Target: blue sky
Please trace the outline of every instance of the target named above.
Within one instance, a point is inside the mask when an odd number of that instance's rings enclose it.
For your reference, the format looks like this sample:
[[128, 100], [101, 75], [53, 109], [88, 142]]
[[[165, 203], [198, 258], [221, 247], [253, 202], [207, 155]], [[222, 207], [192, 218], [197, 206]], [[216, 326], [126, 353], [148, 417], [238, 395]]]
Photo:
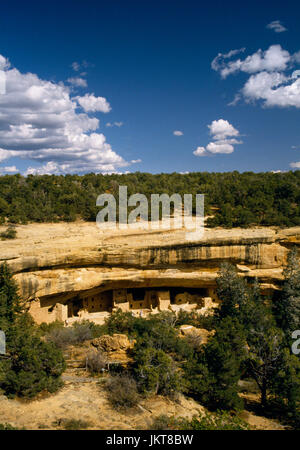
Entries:
[[[65, 173], [146, 171], [155, 173], [197, 171], [254, 171], [287, 170], [300, 168], [300, 71], [300, 4], [296, 1], [224, 1], [206, 2], [166, 0], [154, 1], [50, 1], [12, 1], [1, 5], [0, 28], [0, 65], [6, 76], [5, 92], [0, 97], [0, 173]], [[181, 131], [182, 135], [175, 136], [173, 131]]]

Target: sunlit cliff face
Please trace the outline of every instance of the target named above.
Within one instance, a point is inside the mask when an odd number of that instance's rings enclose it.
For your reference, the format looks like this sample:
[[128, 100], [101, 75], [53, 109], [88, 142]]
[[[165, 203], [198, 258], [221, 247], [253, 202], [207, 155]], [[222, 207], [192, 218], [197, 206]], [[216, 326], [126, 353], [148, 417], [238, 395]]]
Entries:
[[[289, 249], [300, 242], [300, 228], [291, 228], [277, 231], [269, 228], [237, 229], [231, 230], [216, 229], [206, 230], [203, 238], [197, 242], [186, 243], [184, 230], [149, 232], [100, 232], [95, 224], [83, 223], [73, 224], [35, 224], [18, 227], [18, 237], [14, 241], [1, 241], [1, 255], [8, 263], [18, 284], [21, 297], [28, 301], [34, 310], [36, 318], [40, 311], [46, 311], [46, 320], [53, 320], [53, 315], [57, 308], [65, 311], [64, 316], [80, 317], [79, 314], [108, 314], [118, 303], [112, 303], [113, 292], [122, 289], [126, 290], [126, 301], [120, 302], [125, 309], [136, 311], [163, 308], [166, 304], [159, 307], [149, 301], [149, 292], [169, 292], [167, 299], [159, 299], [168, 301], [167, 309], [178, 307], [175, 299], [177, 294], [198, 295], [198, 300], [192, 297], [181, 303], [199, 308], [203, 303], [203, 298], [215, 299], [210, 289], [216, 289], [216, 279], [222, 263], [228, 262], [234, 265], [240, 275], [250, 280], [257, 277], [264, 294], [279, 288], [283, 279], [282, 272]], [[101, 303], [98, 296], [106, 293], [110, 299]], [[144, 289], [143, 293], [135, 301], [135, 290]], [[94, 312], [88, 299], [94, 298]], [[84, 300], [88, 300], [88, 304], [84, 305]], [[132, 303], [129, 295], [132, 294]]]

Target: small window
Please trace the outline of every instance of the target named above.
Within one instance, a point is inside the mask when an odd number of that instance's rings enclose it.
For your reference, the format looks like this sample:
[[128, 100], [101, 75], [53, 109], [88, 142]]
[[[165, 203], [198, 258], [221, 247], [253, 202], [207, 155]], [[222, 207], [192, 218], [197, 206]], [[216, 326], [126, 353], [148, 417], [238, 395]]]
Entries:
[[132, 306], [134, 305], [130, 304], [130, 308], [134, 307]]
[[140, 307], [142, 307], [142, 303], [140, 303]]

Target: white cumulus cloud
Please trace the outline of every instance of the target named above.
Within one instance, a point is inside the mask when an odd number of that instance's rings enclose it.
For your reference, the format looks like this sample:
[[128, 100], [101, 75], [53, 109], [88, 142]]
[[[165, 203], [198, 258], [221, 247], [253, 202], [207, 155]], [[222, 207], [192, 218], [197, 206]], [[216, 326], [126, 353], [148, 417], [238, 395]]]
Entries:
[[16, 166], [7, 166], [3, 167], [0, 167], [0, 174], [9, 174], [18, 172], [18, 168], [17, 170]]
[[184, 133], [183, 132], [179, 130], [175, 130], [174, 132], [173, 130], [173, 135], [178, 136], [182, 136]]
[[0, 70], [5, 70], [9, 68], [10, 67], [10, 63], [9, 60], [2, 55], [0, 53]]
[[225, 60], [229, 59], [236, 55], [245, 51], [245, 47], [240, 49], [231, 50], [227, 53], [219, 53], [214, 59], [211, 64], [212, 69], [216, 71], [220, 71], [225, 65]]
[[215, 71], [219, 71], [222, 78], [226, 78], [229, 75], [239, 71], [250, 73], [254, 73], [262, 71], [286, 70], [288, 64], [291, 59], [291, 55], [279, 45], [271, 45], [266, 51], [258, 50], [253, 54], [248, 56], [243, 60], [239, 59], [232, 61], [227, 61], [228, 58], [236, 54], [236, 51], [232, 51], [225, 55], [220, 54], [212, 61], [212, 67]]
[[214, 154], [231, 154], [234, 150], [234, 145], [243, 143], [235, 138], [239, 136], [239, 131], [231, 124], [227, 120], [219, 119], [220, 120], [215, 120], [208, 126], [212, 140], [206, 147], [200, 146], [192, 153], [196, 156], [206, 156]]
[[296, 66], [300, 64], [300, 51], [292, 54], [285, 50], [279, 45], [272, 45], [265, 51], [259, 50], [253, 54], [248, 56], [243, 60], [239, 59], [228, 61], [229, 57], [225, 58], [230, 52], [226, 55], [219, 54], [212, 63], [212, 68], [220, 73], [222, 78], [226, 78], [227, 76], [236, 72], [244, 72], [250, 75], [244, 85], [236, 95], [230, 105], [234, 106], [237, 102], [243, 98], [248, 102], [253, 101], [261, 101], [263, 106], [268, 107], [300, 107], [300, 69], [294, 70]]
[[264, 106], [271, 107], [273, 106], [288, 107], [292, 106], [300, 108], [300, 78], [292, 76], [288, 77], [281, 73], [275, 72], [270, 74], [262, 71], [261, 73], [251, 76], [246, 83], [242, 90], [242, 92], [247, 100], [262, 100]]
[[205, 156], [206, 154], [206, 148], [204, 147], [199, 146], [193, 153], [195, 156]]
[[98, 111], [100, 112], [107, 113], [111, 111], [111, 109], [110, 105], [104, 97], [97, 97], [93, 94], [88, 94], [88, 93], [83, 96], [79, 96], [75, 97], [75, 98], [82, 108], [87, 112], [94, 112]]
[[290, 163], [290, 167], [298, 169], [300, 169], [300, 161], [298, 162], [292, 162]]
[[93, 171], [94, 172], [113, 172], [130, 164], [113, 150], [103, 134], [98, 132], [99, 124], [99, 118], [90, 116], [85, 112], [109, 112], [111, 108], [105, 97], [96, 97], [93, 93], [75, 97], [71, 94], [70, 88], [61, 83], [56, 83], [39, 78], [35, 73], [22, 73], [15, 68], [11, 68], [8, 60], [1, 56], [0, 63], [5, 70], [6, 90], [4, 94], [0, 96], [0, 161], [5, 161], [12, 157], [16, 157], [33, 161], [26, 173], [72, 173]]
[[217, 140], [224, 139], [229, 136], [238, 136], [239, 134], [238, 130], [237, 130], [226, 120], [221, 119], [217, 120], [214, 120], [208, 127], [213, 138]]

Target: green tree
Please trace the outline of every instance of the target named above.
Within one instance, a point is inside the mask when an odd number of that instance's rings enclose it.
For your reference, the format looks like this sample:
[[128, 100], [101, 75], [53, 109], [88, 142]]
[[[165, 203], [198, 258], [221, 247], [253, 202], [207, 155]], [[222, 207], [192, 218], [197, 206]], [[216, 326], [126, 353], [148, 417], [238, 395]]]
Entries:
[[298, 421], [298, 427], [300, 424], [300, 413], [299, 409], [300, 395], [300, 361], [298, 357], [291, 354], [289, 348], [284, 348], [280, 355], [280, 359], [278, 362], [278, 367], [279, 369], [271, 380], [271, 384], [270, 389], [272, 394], [274, 394], [277, 399], [281, 401], [283, 409], [287, 409], [288, 416]]
[[116, 310], [118, 311], [113, 311], [111, 315], [105, 320], [105, 325], [109, 334], [120, 333], [132, 334], [134, 331], [134, 323], [136, 319], [134, 317], [131, 312], [123, 312], [120, 308]]
[[152, 392], [156, 394], [168, 395], [172, 395], [183, 390], [184, 386], [183, 379], [178, 367], [171, 356], [167, 355], [163, 350], [158, 350], [154, 348], [148, 347], [146, 348], [141, 348], [134, 354], [134, 361], [135, 361], [133, 370], [139, 389], [143, 392]]
[[261, 392], [261, 404], [264, 408], [267, 403], [267, 394], [272, 384], [272, 380], [281, 369], [280, 361], [282, 361], [283, 341], [283, 334], [281, 330], [275, 327], [262, 327], [258, 327], [254, 330], [252, 330], [251, 336], [248, 340], [249, 350], [249, 357], [247, 361], [250, 373], [256, 382]]
[[237, 273], [237, 271], [233, 265], [227, 263], [221, 264], [221, 269], [217, 281], [217, 294], [221, 301], [221, 306], [216, 312], [216, 316], [220, 319], [228, 317], [240, 318], [241, 313], [241, 309], [247, 305], [248, 299], [248, 292], [246, 283]]
[[16, 321], [18, 316], [23, 312], [23, 306], [19, 297], [18, 292], [18, 288], [16, 283], [13, 279], [9, 268], [6, 263], [5, 263], [0, 266], [0, 327], [5, 333], [9, 333], [9, 332]]
[[189, 360], [184, 367], [190, 392], [198, 397], [201, 402], [215, 409], [237, 409], [241, 408], [243, 403], [241, 399], [238, 395], [238, 382], [242, 373], [242, 363], [246, 358], [246, 342], [243, 329], [237, 319], [226, 318], [222, 319], [214, 335], [203, 348], [202, 352]]
[[274, 303], [274, 310], [278, 325], [284, 330], [288, 342], [291, 342], [292, 331], [300, 329], [300, 268], [297, 249], [295, 248], [288, 253], [287, 266], [283, 273], [285, 279], [282, 290], [276, 297]]
[[51, 392], [55, 391], [61, 384], [60, 375], [65, 369], [65, 362], [62, 353], [52, 344], [42, 341], [31, 317], [21, 303], [17, 290], [17, 286], [7, 265], [3, 264], [0, 268], [0, 327], [6, 333], [8, 358], [0, 362], [0, 386], [7, 395], [16, 395], [30, 397], [45, 389]]
[[9, 342], [8, 349], [10, 358], [4, 362], [5, 368], [5, 376], [1, 384], [1, 387], [7, 395], [12, 396], [16, 395], [24, 397], [33, 397], [38, 393], [44, 390], [51, 392], [55, 392], [62, 384], [60, 376], [65, 369], [65, 362], [61, 351], [53, 344], [44, 342], [40, 339], [35, 331], [29, 316], [25, 312], [18, 320], [13, 335], [13, 339]]

